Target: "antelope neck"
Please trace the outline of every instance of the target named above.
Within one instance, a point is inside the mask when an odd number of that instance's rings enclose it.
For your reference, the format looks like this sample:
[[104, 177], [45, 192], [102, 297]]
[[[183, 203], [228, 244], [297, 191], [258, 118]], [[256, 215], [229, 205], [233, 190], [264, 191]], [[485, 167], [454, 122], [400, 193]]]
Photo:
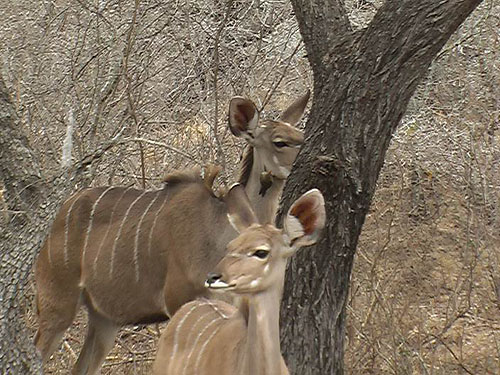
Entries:
[[259, 156], [254, 153], [253, 162], [249, 177], [247, 182], [245, 185], [245, 190], [249, 199], [252, 204], [260, 224], [274, 224], [275, 217], [278, 209], [279, 200], [285, 181], [286, 180], [278, 178], [273, 175], [273, 180], [271, 186], [266, 190], [264, 195], [260, 195], [261, 187], [261, 174], [266, 172], [264, 163]]
[[280, 288], [278, 287], [258, 294], [254, 296], [249, 300], [244, 298], [239, 308], [241, 313], [247, 317], [247, 332], [241, 363], [242, 367], [238, 373], [242, 374], [263, 375], [277, 375], [281, 374], [281, 356], [279, 332], [279, 320]]

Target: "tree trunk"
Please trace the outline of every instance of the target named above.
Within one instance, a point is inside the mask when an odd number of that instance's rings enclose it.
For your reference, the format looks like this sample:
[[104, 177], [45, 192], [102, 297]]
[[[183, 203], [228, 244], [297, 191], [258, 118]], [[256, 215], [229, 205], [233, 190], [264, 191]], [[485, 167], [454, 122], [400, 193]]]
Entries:
[[282, 206], [286, 208], [303, 192], [313, 187], [319, 188], [326, 198], [327, 222], [321, 242], [293, 258], [287, 271], [281, 318], [283, 352], [292, 374], [343, 374], [344, 314], [354, 256], [360, 232], [374, 193], [376, 184], [392, 135], [399, 123], [418, 84], [425, 76], [432, 61], [451, 35], [482, 0], [411, 0], [387, 1], [379, 10], [367, 28], [357, 32], [352, 32], [342, 0], [291, 0], [314, 74], [314, 97], [305, 132], [306, 141], [297, 159], [284, 191]]
[[[38, 207], [44, 194], [44, 188], [39, 172], [38, 163], [22, 131], [4, 82], [0, 78], [0, 127], [2, 136], [0, 138], [0, 176], [4, 187], [3, 202], [2, 230], [0, 236], [1, 251], [0, 256], [0, 317], [1, 321], [0, 338], [0, 373], [41, 373], [41, 367], [29, 340], [22, 313], [25, 303], [23, 298], [26, 284], [32, 263], [47, 225], [39, 221], [38, 217], [29, 215], [33, 207]], [[33, 231], [27, 232], [22, 230], [31, 223], [42, 225], [33, 226]]]
[[42, 178], [38, 161], [27, 140], [19, 120], [16, 115], [7, 89], [1, 76], [0, 79], [0, 179], [5, 189], [0, 203], [2, 228], [0, 235], [0, 374], [36, 374], [42, 372], [40, 360], [37, 356], [30, 336], [27, 331], [24, 316], [26, 308], [26, 288], [36, 255], [62, 201], [70, 192], [75, 178], [69, 178], [69, 173], [64, 171], [54, 178]]

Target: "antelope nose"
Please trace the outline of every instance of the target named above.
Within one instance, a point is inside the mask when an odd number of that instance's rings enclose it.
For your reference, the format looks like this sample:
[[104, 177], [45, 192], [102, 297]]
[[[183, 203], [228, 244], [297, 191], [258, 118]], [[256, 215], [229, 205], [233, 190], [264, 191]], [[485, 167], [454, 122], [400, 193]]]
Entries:
[[222, 275], [218, 273], [209, 273], [207, 276], [206, 284], [208, 284], [209, 285], [214, 283], [221, 279]]

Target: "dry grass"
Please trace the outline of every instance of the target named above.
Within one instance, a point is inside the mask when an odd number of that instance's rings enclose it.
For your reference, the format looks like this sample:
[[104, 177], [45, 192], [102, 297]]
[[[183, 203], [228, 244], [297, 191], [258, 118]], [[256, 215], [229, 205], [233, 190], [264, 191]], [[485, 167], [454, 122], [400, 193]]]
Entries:
[[499, 237], [488, 243], [478, 240], [475, 233], [470, 233], [473, 218], [446, 181], [434, 185], [426, 177], [427, 189], [424, 200], [432, 207], [427, 214], [415, 215], [408, 203], [411, 199], [412, 189], [403, 176], [391, 174], [391, 178], [401, 178], [401, 185], [380, 186], [370, 215], [365, 223], [352, 278], [347, 328], [346, 363], [349, 374], [498, 374], [500, 370], [500, 303], [492, 280], [500, 276], [498, 268], [492, 270], [491, 257], [500, 258]]

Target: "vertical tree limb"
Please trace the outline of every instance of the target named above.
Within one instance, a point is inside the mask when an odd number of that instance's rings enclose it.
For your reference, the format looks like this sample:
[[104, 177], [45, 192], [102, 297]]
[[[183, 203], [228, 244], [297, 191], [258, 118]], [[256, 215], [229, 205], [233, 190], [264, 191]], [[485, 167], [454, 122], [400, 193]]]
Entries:
[[[283, 349], [292, 374], [342, 374], [345, 319], [345, 307], [354, 256], [360, 232], [374, 193], [378, 176], [393, 133], [398, 125], [419, 82], [424, 78], [433, 59], [451, 35], [482, 0], [424, 0], [416, 2], [411, 0], [387, 1], [379, 10], [367, 28], [355, 33], [350, 33], [342, 3], [334, 0], [307, 4], [302, 0], [292, 0], [314, 74], [314, 99], [305, 132], [305, 143], [297, 159], [284, 191], [283, 207], [288, 207], [295, 198], [312, 187], [318, 187], [325, 196], [328, 222], [321, 243], [310, 249], [306, 249], [292, 260], [287, 272], [282, 311], [282, 335]], [[331, 19], [334, 11], [339, 12]]]

